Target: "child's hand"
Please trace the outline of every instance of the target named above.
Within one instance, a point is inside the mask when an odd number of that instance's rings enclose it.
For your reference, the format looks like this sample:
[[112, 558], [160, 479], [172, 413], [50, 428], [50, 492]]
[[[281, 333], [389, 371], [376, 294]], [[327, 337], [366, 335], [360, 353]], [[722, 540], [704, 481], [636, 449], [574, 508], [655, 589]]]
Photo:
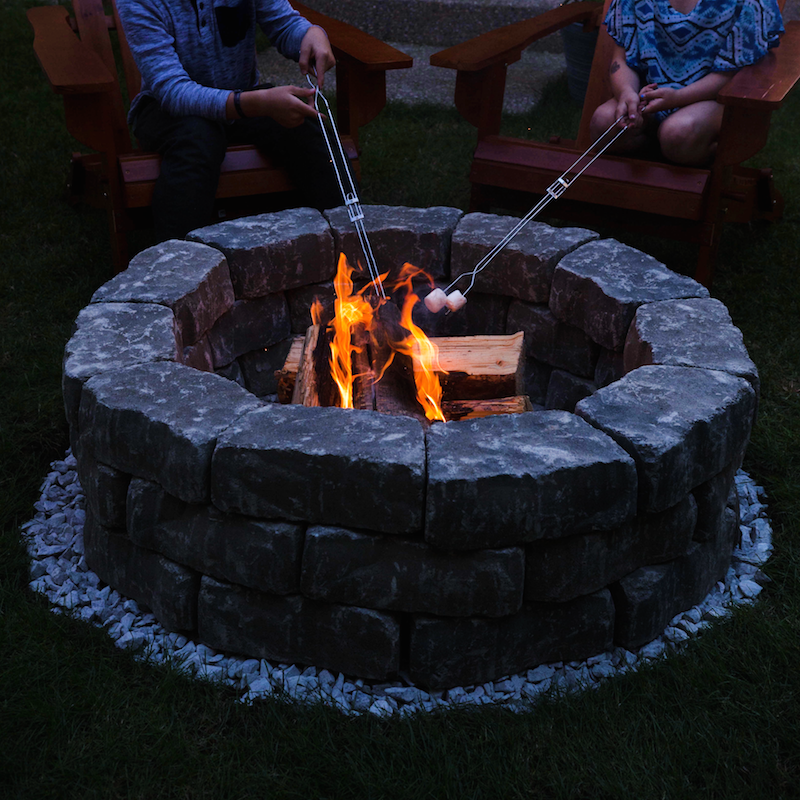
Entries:
[[642, 113], [646, 115], [675, 108], [679, 106], [677, 90], [669, 87], [660, 87], [656, 84], [649, 84], [641, 89], [640, 94]]
[[620, 127], [637, 129], [643, 127], [644, 121], [640, 109], [640, 99], [638, 94], [630, 88], [629, 90], [623, 91], [617, 99], [616, 112], [617, 118], [621, 118], [618, 124]]
[[311, 70], [315, 74], [319, 88], [324, 87], [324, 77], [326, 72], [335, 65], [335, 59], [327, 36], [324, 30], [317, 26], [312, 26], [306, 33], [301, 43], [299, 63], [301, 72], [305, 77]]
[[248, 99], [253, 95], [257, 95], [257, 114], [254, 108], [245, 107], [248, 116], [268, 116], [272, 118], [284, 127], [290, 128], [299, 126], [306, 118], [318, 116], [311, 99], [315, 93], [315, 89], [290, 86], [280, 86], [246, 93], [241, 96]]

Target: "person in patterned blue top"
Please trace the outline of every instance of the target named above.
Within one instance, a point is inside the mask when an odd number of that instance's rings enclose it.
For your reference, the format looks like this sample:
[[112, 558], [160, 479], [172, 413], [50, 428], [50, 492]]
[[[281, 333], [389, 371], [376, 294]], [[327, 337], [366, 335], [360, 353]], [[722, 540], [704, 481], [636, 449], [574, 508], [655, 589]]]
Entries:
[[770, 48], [777, 46], [784, 27], [776, 0], [612, 0], [604, 23], [615, 45], [610, 68], [610, 80], [614, 96], [594, 112], [591, 129], [595, 139], [617, 119], [629, 132], [614, 145], [618, 153], [639, 150], [655, 133], [664, 157], [677, 164], [703, 165], [713, 156], [722, 121], [723, 107], [716, 100], [717, 95], [739, 68], [756, 62], [765, 56]]

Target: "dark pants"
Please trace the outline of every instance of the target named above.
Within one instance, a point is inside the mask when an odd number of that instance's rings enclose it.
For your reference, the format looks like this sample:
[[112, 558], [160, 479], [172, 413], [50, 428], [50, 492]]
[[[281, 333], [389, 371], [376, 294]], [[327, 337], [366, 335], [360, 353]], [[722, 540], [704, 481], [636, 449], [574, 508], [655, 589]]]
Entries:
[[220, 170], [227, 146], [235, 144], [253, 144], [287, 172], [296, 188], [296, 205], [321, 209], [337, 207], [343, 202], [318, 121], [309, 119], [296, 128], [285, 128], [270, 118], [241, 119], [227, 124], [196, 116], [176, 117], [167, 114], [156, 100], [144, 97], [133, 124], [135, 134], [144, 149], [159, 153], [162, 157], [160, 172], [154, 191], [153, 212], [157, 236], [161, 241], [172, 238], [183, 238], [189, 231], [213, 223], [213, 211]]

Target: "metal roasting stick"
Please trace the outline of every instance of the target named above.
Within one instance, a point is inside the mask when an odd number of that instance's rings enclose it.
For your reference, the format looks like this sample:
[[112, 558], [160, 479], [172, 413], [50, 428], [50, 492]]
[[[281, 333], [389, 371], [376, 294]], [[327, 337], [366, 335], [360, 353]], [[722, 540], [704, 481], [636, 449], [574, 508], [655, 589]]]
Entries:
[[[319, 115], [320, 125], [336, 177], [349, 217], [355, 228], [373, 285], [381, 298], [386, 299], [380, 275], [364, 223], [364, 216], [350, 168], [349, 161], [343, 149], [328, 101], [320, 91], [317, 83], [312, 80], [311, 74], [306, 74], [309, 85], [315, 90], [314, 107]], [[320, 99], [325, 106], [325, 114], [320, 108]], [[332, 131], [327, 131], [326, 120]]]
[[587, 148], [585, 152], [577, 158], [573, 164], [546, 189], [546, 193], [541, 199], [500, 242], [481, 259], [470, 273], [464, 273], [457, 278], [443, 291], [448, 294], [461, 279], [469, 275], [471, 280], [468, 286], [461, 294], [465, 297], [474, 285], [477, 274], [487, 267], [498, 254], [538, 213], [552, 201], [561, 196], [574, 181], [578, 178], [612, 145], [626, 132], [628, 128], [622, 128], [570, 178], [567, 177], [577, 166], [581, 161], [589, 156], [592, 149], [602, 141], [623, 118], [621, 116]]

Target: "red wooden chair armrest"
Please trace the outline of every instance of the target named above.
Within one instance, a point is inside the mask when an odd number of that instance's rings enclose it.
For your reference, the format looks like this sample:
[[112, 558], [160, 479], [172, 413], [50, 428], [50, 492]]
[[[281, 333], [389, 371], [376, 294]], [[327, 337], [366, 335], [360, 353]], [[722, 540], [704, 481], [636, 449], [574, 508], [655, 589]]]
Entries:
[[411, 68], [413, 62], [412, 58], [404, 53], [359, 29], [342, 21], [329, 17], [298, 2], [291, 0], [292, 6], [311, 23], [325, 29], [337, 58], [344, 56], [360, 64], [368, 71], [383, 71], [393, 69]]
[[518, 61], [523, 51], [534, 42], [570, 24], [577, 22], [598, 24], [603, 8], [596, 3], [584, 0], [580, 2], [570, 3], [542, 13], [534, 17], [499, 28], [434, 54], [430, 58], [431, 65], [469, 72], [475, 72], [500, 63], [508, 64]]
[[34, 52], [53, 90], [59, 94], [83, 94], [112, 91], [115, 87], [115, 80], [95, 51], [83, 44], [73, 31], [68, 22], [68, 11], [62, 6], [47, 6], [28, 9], [27, 16], [34, 30]]
[[771, 111], [779, 108], [785, 97], [800, 78], [800, 21], [791, 21], [786, 24], [786, 32], [782, 37], [779, 47], [769, 52], [765, 58], [753, 65], [741, 69], [719, 93], [718, 99], [722, 104], [746, 108], [761, 109]]

